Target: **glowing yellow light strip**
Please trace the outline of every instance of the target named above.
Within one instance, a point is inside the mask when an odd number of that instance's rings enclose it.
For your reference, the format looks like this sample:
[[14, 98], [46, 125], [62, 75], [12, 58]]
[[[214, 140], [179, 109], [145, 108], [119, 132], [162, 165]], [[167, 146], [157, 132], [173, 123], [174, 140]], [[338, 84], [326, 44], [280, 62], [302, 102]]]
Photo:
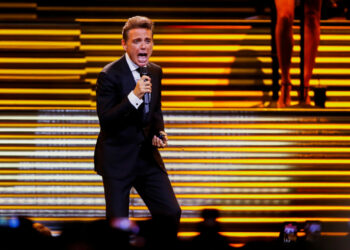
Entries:
[[[333, 46], [327, 45], [329, 46], [325, 45], [323, 45], [318, 47], [318, 51], [323, 52], [349, 52], [350, 50], [350, 46], [340, 45], [342, 46], [337, 45]], [[297, 51], [300, 51], [300, 46], [297, 46]]]
[[[166, 74], [213, 74], [218, 75], [241, 74], [255, 74], [259, 73], [259, 70], [254, 68], [243, 68], [219, 67], [200, 67], [202, 68], [194, 67], [163, 67], [163, 72]], [[324, 75], [330, 74], [337, 75], [348, 75], [350, 71], [346, 68], [341, 69], [339, 68], [315, 68], [314, 71], [315, 74]], [[99, 67], [87, 67], [85, 72], [92, 73], [98, 73], [103, 69]], [[267, 74], [271, 74], [273, 69], [269, 68], [263, 68], [260, 70]], [[290, 73], [297, 74], [300, 72], [300, 68], [292, 68]], [[19, 71], [16, 68], [15, 71]], [[5, 70], [1, 70], [2, 71], [6, 72]]]
[[100, 210], [105, 209], [104, 206], [91, 206], [93, 205], [85, 206], [78, 206], [80, 205], [75, 206], [57, 205], [35, 205], [0, 205], [0, 208], [3, 209], [34, 209], [38, 210], [45, 209], [49, 210], [52, 209], [63, 209], [82, 210], [91, 209], [96, 210]]
[[48, 182], [37, 182], [39, 181], [31, 182], [16, 182], [18, 181], [10, 182], [6, 182], [2, 181], [1, 184], [3, 186], [48, 186], [52, 187], [53, 185], [58, 186], [102, 186], [102, 182], [82, 182], [78, 183], [74, 182], [52, 182], [54, 181]]
[[[311, 79], [310, 84], [312, 86], [350, 86], [350, 80], [348, 79]], [[298, 86], [300, 82], [299, 79], [292, 79], [292, 84]], [[264, 84], [266, 84], [265, 82]]]
[[22, 94], [91, 94], [92, 90], [90, 89], [38, 89], [32, 88], [34, 89], [16, 88], [0, 88], [0, 93], [6, 93], [11, 94], [9, 93]]
[[[231, 56], [176, 56], [152, 56], [150, 59], [151, 62], [157, 62], [155, 63], [164, 62], [193, 62], [210, 63], [214, 62], [219, 63], [232, 63], [236, 61], [237, 61], [237, 57]], [[89, 62], [108, 62], [113, 61], [117, 59], [116, 57], [106, 56], [87, 56], [86, 59]], [[256, 58], [243, 57], [245, 58], [239, 58], [238, 61], [241, 62], [256, 62]], [[268, 63], [272, 61], [271, 58], [265, 57], [259, 57], [258, 60], [264, 62]]]
[[[348, 211], [350, 210], [350, 206], [306, 206], [302, 205], [298, 206], [257, 206], [250, 205], [248, 206], [181, 206], [181, 209], [186, 210], [191, 210], [196, 211], [206, 209], [217, 209], [221, 211]], [[135, 210], [140, 209], [144, 209], [141, 207], [131, 206], [130, 208]]]
[[27, 194], [18, 194], [14, 193], [12, 194], [0, 194], [0, 197], [5, 198], [13, 197], [16, 198], [80, 198], [78, 197], [85, 198], [103, 198], [104, 196], [104, 194], [62, 194], [37, 194], [33, 193]]
[[280, 233], [278, 232], [220, 232], [220, 234], [226, 237], [278, 237]]
[[[314, 221], [329, 222], [349, 222], [350, 220], [349, 218], [328, 218], [306, 217], [301, 218], [293, 217], [281, 217], [277, 218], [273, 217], [248, 217], [244, 218], [244, 217], [221, 217], [216, 220], [220, 222], [221, 223], [272, 223], [278, 223], [289, 222], [291, 221], [300, 223], [312, 220]], [[181, 222], [184, 223], [197, 223], [203, 221], [203, 219], [201, 218], [181, 218]]]
[[71, 170], [65, 169], [67, 170], [26, 170], [22, 169], [20, 170], [0, 170], [0, 174], [66, 174], [70, 175], [81, 174], [96, 174], [96, 172], [92, 170]]
[[75, 48], [80, 46], [81, 45], [80, 41], [0, 41], [0, 47], [5, 48], [40, 48], [42, 49], [59, 47], [70, 48]]
[[181, 109], [185, 107], [191, 107], [212, 108], [217, 108], [224, 107], [226, 108], [231, 107], [236, 107], [245, 108], [252, 107], [263, 103], [259, 100], [256, 101], [205, 101], [192, 101], [194, 102], [189, 101], [187, 102], [181, 101], [175, 102], [177, 101], [170, 102], [172, 101], [163, 101], [162, 103], [162, 107], [167, 108], [172, 107], [176, 107]]
[[200, 152], [210, 151], [219, 152], [275, 152], [285, 152], [304, 153], [308, 152], [321, 153], [350, 153], [350, 148], [342, 147], [285, 147], [209, 147], [211, 148], [205, 147], [181, 147], [171, 148], [169, 147], [164, 149], [159, 149], [162, 151], [166, 151], [193, 152], [191, 151]]
[[[216, 219], [221, 223], [276, 223], [291, 222], [295, 222], [302, 223], [308, 221], [334, 222], [349, 222], [350, 220], [349, 218], [323, 218], [311, 217], [299, 218], [295, 217], [273, 218], [275, 217], [267, 218], [268, 217], [263, 218], [259, 217], [249, 218], [233, 217], [229, 218], [225, 217]], [[36, 221], [91, 221], [103, 218], [101, 217], [70, 217], [72, 218], [62, 217], [55, 218], [49, 217], [31, 217], [31, 220]], [[180, 221], [182, 223], [197, 223], [203, 221], [203, 218], [197, 218], [181, 218]], [[130, 217], [130, 220], [137, 221], [147, 220], [150, 218], [146, 218], [138, 217], [136, 218]]]
[[177, 182], [175, 182], [171, 184], [176, 187], [277, 187], [292, 188], [299, 187], [318, 188], [322, 187], [331, 188], [337, 187], [337, 188], [341, 187], [345, 188], [346, 187], [350, 187], [350, 183], [348, 182], [270, 182], [266, 183], [260, 182], [239, 182], [233, 183], [235, 182], [228, 182], [212, 183], [206, 182], [202, 183], [196, 182], [198, 183], [190, 182], [183, 183]]
[[[245, 176], [348, 176], [350, 175], [350, 171], [343, 171], [339, 170], [335, 171], [319, 171], [315, 170], [309, 171], [300, 171], [302, 170], [294, 171], [275, 171], [271, 170], [257, 171], [256, 170], [252, 171], [225, 171], [221, 170], [217, 171], [197, 171], [193, 170], [191, 171], [168, 171], [168, 174], [173, 175], [221, 175], [219, 176], [224, 175], [230, 176], [228, 175]], [[6, 171], [3, 172], [6, 173]]]
[[[228, 237], [279, 237], [279, 232], [236, 232], [221, 232], [222, 235]], [[346, 232], [321, 232], [321, 236], [346, 236], [349, 234]], [[305, 234], [304, 232], [298, 232], [297, 235], [298, 237], [302, 237], [306, 235]]]
[[[214, 62], [219, 63], [233, 63], [237, 61], [241, 63], [248, 62], [256, 62], [257, 60], [264, 63], [271, 63], [272, 59], [269, 57], [264, 57], [260, 56], [256, 58], [252, 58], [248, 57], [238, 58], [234, 56], [173, 56], [152, 56], [150, 59], [151, 62], [193, 62], [210, 63]], [[317, 63], [350, 63], [350, 57], [317, 57], [316, 60]], [[117, 57], [109, 56], [86, 56], [85, 59], [89, 62], [108, 62], [113, 61], [117, 59]], [[37, 62], [45, 61], [54, 63], [55, 58], [52, 59], [48, 58], [8, 58], [10, 62], [23, 62], [29, 59], [28, 63], [39, 61]], [[292, 57], [292, 63], [300, 63], [300, 58], [298, 57]], [[61, 58], [57, 58], [59, 62], [65, 60]], [[75, 59], [66, 59], [68, 63], [69, 62]], [[83, 60], [81, 57], [81, 59], [77, 58], [76, 60]], [[0, 61], [6, 61], [4, 60], [0, 58]], [[320, 79], [321, 82], [325, 79]]]
[[34, 75], [27, 75], [23, 76], [19, 75], [1, 75], [0, 73], [0, 79], [10, 80], [8, 79], [17, 80], [33, 80], [31, 79], [38, 80], [79, 80], [81, 76], [77, 75], [63, 75], [59, 76], [51, 75], [53, 76], [47, 75], [48, 76]]
[[[239, 69], [227, 67], [216, 67], [212, 68], [206, 67], [199, 68], [191, 67], [163, 67], [163, 72], [167, 74], [172, 74], [176, 73], [183, 74], [199, 74], [197, 73], [206, 74], [213, 74], [217, 75], [238, 73], [242, 74], [244, 73], [249, 74], [253, 74], [258, 73], [259, 70], [258, 70], [254, 68], [241, 68]], [[85, 72], [92, 73], [98, 73], [103, 69], [99, 67], [97, 67], [87, 67]], [[264, 71], [267, 75], [273, 71], [269, 68], [264, 68], [260, 70]]]
[[[272, 159], [259, 159], [259, 163], [262, 164], [312, 164], [310, 165], [319, 164], [350, 164], [350, 159], [326, 159], [328, 160], [322, 159], [285, 159], [281, 158], [277, 159], [272, 158]], [[219, 163], [228, 164], [256, 164], [257, 159], [177, 159], [179, 158], [173, 159], [165, 158], [163, 162], [170, 163], [216, 163], [221, 164]], [[64, 159], [48, 158], [46, 159], [42, 158], [0, 158], [0, 162], [62, 162]], [[64, 158], [68, 162], [93, 162], [93, 160], [89, 158], [84, 159], [70, 158]]]
[[[213, 68], [205, 67], [199, 68], [185, 67], [187, 68], [180, 67], [172, 68], [168, 67], [164, 67], [163, 72], [167, 74], [173, 73], [192, 74], [198, 73], [207, 74], [229, 74], [240, 73], [253, 74], [258, 73], [258, 70], [254, 68], [239, 68], [239, 69], [227, 67], [217, 67]], [[315, 74], [323, 75], [330, 74], [341, 75], [345, 75], [349, 74], [349, 70], [346, 68], [342, 69], [338, 68], [334, 69], [330, 68], [315, 68], [314, 71]], [[86, 70], [89, 72], [98, 72], [102, 69], [98, 68], [87, 68]], [[261, 70], [266, 74], [272, 73], [272, 69], [268, 68], [262, 68]], [[300, 72], [300, 68], [292, 68], [290, 73], [297, 74]]]
[[[206, 151], [217, 152], [286, 152], [303, 153], [307, 152], [326, 153], [346, 153], [350, 152], [350, 148], [334, 147], [335, 148], [325, 147], [326, 148], [320, 147], [313, 148], [307, 147], [301, 147], [303, 148], [295, 147], [243, 147], [240, 148], [236, 147], [183, 147], [179, 147], [173, 148], [169, 147], [164, 149], [160, 149], [161, 151], [180, 152], [202, 152]], [[33, 150], [37, 151], [41, 150], [48, 151], [53, 150], [57, 151], [62, 150], [69, 150], [73, 151], [86, 150], [94, 150], [94, 147], [86, 146], [82, 146], [78, 147], [74, 146], [67, 147], [43, 146], [0, 146], [0, 150], [13, 150], [17, 151], [22, 150]], [[75, 127], [80, 127], [79, 125]], [[98, 127], [98, 125], [95, 126]]]
[[[237, 57], [231, 56], [233, 57], [223, 56], [222, 57], [216, 56], [206, 56], [200, 57], [196, 56], [182, 57], [174, 57], [176, 56], [168, 57], [158, 57], [154, 56], [156, 57], [151, 57], [150, 61], [155, 62], [195, 62], [210, 63], [214, 62], [219, 63], [233, 63], [237, 61]], [[256, 61], [256, 59], [250, 58], [239, 58], [239, 62], [247, 62]]]
[[[216, 51], [234, 52], [240, 50], [248, 50], [265, 51], [267, 52], [271, 50], [271, 46], [258, 46], [238, 45], [154, 45], [153, 50], [156, 51], [213, 51], [218, 52]], [[123, 49], [121, 45], [80, 45], [81, 50], [88, 51], [94, 50], [99, 51], [122, 51]]]
[[286, 159], [282, 158], [274, 159], [275, 158], [267, 159], [262, 158], [256, 159], [235, 159], [237, 158], [231, 159], [188, 159], [170, 159], [166, 158], [165, 157], [164, 162], [169, 163], [216, 163], [221, 164], [219, 163], [234, 164], [256, 164], [258, 160], [259, 164], [350, 164], [350, 159]]
[[[208, 34], [189, 34], [183, 33], [185, 34], [154, 34], [154, 38], [155, 40], [159, 39], [165, 40], [163, 39], [176, 40], [242, 40], [246, 39], [253, 40], [267, 40], [271, 39], [271, 35], [260, 34], [262, 35], [246, 34]], [[83, 39], [122, 39], [122, 35], [120, 34], [82, 34], [80, 37]], [[345, 39], [349, 37], [349, 41], [350, 40], [350, 36], [343, 36]]]
[[0, 100], [0, 105], [57, 105], [63, 105], [82, 106], [91, 106], [92, 104], [93, 103], [89, 100]]
[[[331, 74], [338, 75], [348, 75], [349, 73], [349, 69], [347, 68], [315, 68], [313, 71], [314, 74], [323, 75]], [[298, 68], [291, 68], [290, 72], [293, 74], [298, 74], [300, 73], [300, 69]]]
[[[181, 78], [183, 79], [178, 78], [174, 79], [169, 78], [165, 78], [161, 81], [163, 85], [187, 85], [185, 86], [192, 85], [215, 85], [220, 86], [218, 85], [224, 86], [232, 84], [254, 84], [254, 82], [255, 81], [242, 79], [243, 80], [227, 79], [211, 79], [205, 78], [201, 79], [195, 78], [191, 79]], [[263, 79], [262, 82], [266, 85], [270, 85], [272, 84], [272, 80], [268, 79]]]
[[0, 74], [4, 74], [29, 75], [63, 75], [61, 74], [66, 75], [72, 74], [75, 75], [85, 75], [86, 73], [87, 72], [83, 69], [0, 69]]
[[[280, 233], [278, 232], [220, 232], [220, 234], [226, 237], [253, 237], [251, 238], [258, 237], [271, 237], [275, 238], [279, 237]], [[322, 237], [323, 236], [346, 236], [349, 234], [346, 232], [321, 232]], [[200, 234], [198, 233], [200, 232], [179, 232], [178, 235], [180, 237], [194, 237]], [[305, 233], [303, 232], [298, 232], [296, 236], [301, 237], [305, 235]], [[237, 245], [242, 246], [242, 243]]]
[[229, 245], [233, 248], [241, 248], [245, 246], [247, 244], [245, 243], [229, 243]]
[[[350, 35], [346, 34], [321, 34], [320, 37], [321, 40], [324, 41], [328, 40], [335, 41], [337, 40], [342, 41], [349, 41], [350, 39]], [[295, 41], [300, 40], [300, 35], [298, 34], [293, 34], [293, 37]], [[264, 40], [271, 39], [271, 36], [270, 36]], [[258, 40], [258, 39], [259, 38], [255, 39]]]
[[177, 136], [168, 136], [169, 139], [180, 140], [254, 140], [261, 141], [259, 140], [266, 141], [350, 141], [350, 136], [343, 135], [339, 136], [331, 135], [272, 135], [274, 136], [268, 135], [247, 135], [243, 136], [239, 135], [207, 135], [209, 136], [203, 135], [181, 135]]
[[[219, 85], [223, 86], [224, 85], [237, 84], [250, 85], [254, 85], [255, 81], [254, 80], [244, 79], [230, 79], [226, 78], [222, 79], [209, 78], [211, 79], [206, 78], [202, 79], [194, 78], [188, 78], [182, 79], [178, 78], [174, 79], [170, 78], [165, 78], [161, 81], [163, 85], [187, 85], [185, 86], [192, 85]], [[272, 85], [272, 80], [270, 79], [261, 79], [262, 83], [265, 85]], [[340, 84], [345, 86], [350, 85], [350, 80], [346, 80], [342, 81], [339, 81]], [[96, 79], [86, 79], [88, 81], [92, 83], [90, 84], [96, 84]], [[312, 85], [317, 85], [320, 83], [315, 81], [310, 83]], [[348, 84], [344, 84], [348, 81]], [[328, 83], [332, 83], [331, 81]], [[333, 85], [335, 85], [334, 82]]]
[[[216, 209], [222, 211], [350, 211], [350, 206], [181, 206], [181, 210], [186, 210], [197, 211], [205, 209]], [[1, 209], [46, 209], [59, 209], [82, 210], [104, 210], [106, 206], [102, 205], [56, 205], [0, 205]], [[132, 210], [146, 210], [149, 209], [145, 206], [130, 206], [129, 208]]]
[[166, 78], [162, 80], [162, 84], [165, 85], [188, 85], [190, 82], [191, 84], [192, 85], [229, 85], [230, 81], [229, 79], [174, 79]]
[[350, 102], [343, 102], [339, 101], [335, 101], [333, 102], [327, 102], [325, 106], [327, 107], [325, 108], [350, 108]]
[[236, 218], [230, 217], [232, 218], [218, 218], [218, 221], [222, 223], [250, 223], [254, 222], [259, 223], [264, 223], [268, 222], [272, 223], [276, 223], [291, 222], [291, 221], [300, 223], [313, 220], [313, 221], [330, 222], [350, 222], [350, 218], [325, 218], [321, 217], [321, 218], [314, 217], [296, 218], [298, 217], [276, 218], [262, 218], [258, 217], [252, 218], [246, 217], [248, 218]]
[[1, 57], [0, 58], [0, 63], [23, 63], [27, 64], [34, 63], [51, 63], [55, 64], [60, 63], [66, 63], [73, 64], [71, 63], [83, 64], [87, 62], [86, 58], [27, 58], [25, 57], [21, 58]]
[[81, 34], [81, 31], [77, 29], [78, 30], [70, 29], [0, 29], [0, 35], [31, 35], [29, 36], [41, 35], [48, 36], [46, 35], [63, 36], [73, 35], [78, 36]]
[[[211, 33], [203, 34], [190, 34], [184, 33], [182, 34], [154, 34], [154, 39], [158, 39], [181, 40], [270, 40], [272, 35], [262, 34], [209, 34]], [[81, 39], [122, 39], [122, 34], [81, 34]], [[321, 40], [331, 40], [350, 41], [350, 35], [342, 34], [343, 35], [326, 34], [328, 35], [321, 34]], [[296, 34], [294, 36], [294, 40], [300, 40], [300, 35]], [[8, 34], [5, 32], [8, 30], [3, 30], [4, 34]], [[17, 34], [16, 30], [12, 31]], [[19, 31], [18, 34], [22, 34]], [[1, 31], [0, 29], [0, 34], [2, 34]]]
[[[53, 123], [55, 124], [49, 123], [26, 123], [22, 122], [24, 123], [0, 123], [0, 128], [3, 127], [99, 127], [99, 124], [95, 124], [77, 123], [72, 124], [62, 123]], [[67, 109], [69, 109], [68, 107]]]
[[[68, 109], [75, 110], [88, 110], [93, 111], [97, 109], [94, 107], [90, 107], [82, 106], [78, 107], [74, 106], [37, 106], [23, 106], [22, 105], [21, 110], [60, 110], [65, 109], [70, 110]], [[0, 106], [0, 110], [18, 110], [18, 107], [6, 106], [7, 107]]]
[[217, 96], [248, 96], [261, 97], [264, 95], [263, 91], [189, 91], [162, 91], [162, 96], [208, 96], [212, 97]]
[[[313, 200], [318, 199], [350, 199], [350, 195], [344, 194], [176, 194], [177, 199], [245, 199], [249, 200], [282, 199], [294, 200], [303, 199], [309, 199]], [[55, 198], [53, 197], [62, 198], [102, 198], [105, 196], [102, 194], [30, 194], [30, 198]], [[261, 219], [257, 222], [280, 222], [284, 220], [291, 220], [290, 218], [285, 219], [281, 218], [235, 218], [221, 218], [221, 222], [250, 222], [256, 219]], [[28, 198], [28, 194], [0, 194], [0, 197], [5, 198], [9, 198], [13, 197], [18, 198]], [[345, 222], [349, 221], [350, 223], [350, 218], [322, 218], [316, 220]], [[140, 198], [139, 194], [130, 194], [130, 198]], [[193, 219], [187, 218], [183, 218], [188, 222], [194, 222]], [[308, 219], [303, 218], [299, 218], [298, 221], [303, 221]]]
[[73, 151], [78, 150], [78, 151], [83, 150], [94, 150], [94, 147], [88, 147], [90, 146], [82, 147], [74, 147], [76, 146], [68, 147], [60, 147], [42, 146], [20, 146], [12, 146], [14, 147], [8, 146], [0, 146], [0, 150], [16, 150], [14, 151], [23, 150], [33, 150], [37, 151], [39, 150], [43, 150], [47, 151], [52, 150], [58, 151], [59, 150], [69, 150]]
[[[0, 162], [63, 162], [63, 159], [48, 158], [44, 159], [40, 158], [0, 158]], [[93, 159], [88, 159], [90, 158], [85, 159], [69, 158], [64, 158], [69, 162], [93, 162]]]
[[[348, 57], [317, 57], [316, 59], [316, 63], [350, 63], [350, 58]], [[296, 63], [300, 62], [300, 58], [298, 57], [293, 57], [291, 61]]]
[[[270, 46], [260, 45], [261, 46], [255, 45], [154, 45], [154, 51], [213, 51], [217, 52], [220, 51], [231, 52], [235, 52], [241, 50], [248, 50], [269, 52], [272, 48]], [[122, 45], [80, 45], [81, 50], [89, 51], [93, 50], [114, 51], [119, 51], [123, 50]], [[324, 52], [350, 52], [350, 46], [331, 46], [321, 45], [317, 50]], [[297, 52], [300, 51], [300, 46], [295, 46], [294, 50]], [[10, 44], [7, 40], [5, 44]]]
[[[216, 78], [204, 78], [200, 79], [196, 78], [175, 78], [177, 79], [169, 78], [165, 78], [161, 81], [163, 85], [187, 85], [185, 86], [192, 85], [205, 85], [224, 86], [232, 84], [238, 84], [251, 85], [255, 84], [255, 80], [240, 79]], [[310, 84], [312, 86], [319, 86], [317, 85], [326, 86], [350, 86], [350, 79], [311, 79]], [[272, 79], [260, 79], [264, 85], [272, 85]], [[299, 80], [293, 78], [292, 81], [293, 85], [299, 85]], [[85, 79], [93, 84], [96, 84], [96, 79]]]
[[[224, 187], [228, 188], [235, 187], [272, 187], [293, 188], [297, 187], [302, 188], [318, 188], [322, 187], [329, 188], [346, 188], [350, 187], [350, 182], [286, 182], [224, 182], [186, 182], [173, 182], [171, 186], [178, 187]], [[2, 181], [1, 184], [3, 186], [53, 186], [51, 185], [60, 186], [102, 186], [102, 182], [94, 182], [90, 181], [82, 182], [44, 182], [34, 181], [32, 182], [28, 181], [24, 182], [18, 181]], [[43, 162], [51, 162], [47, 159], [39, 160], [34, 161]], [[74, 160], [69, 159], [70, 162], [84, 162], [81, 160]], [[54, 162], [62, 162], [62, 159], [58, 159]], [[9, 162], [10, 160], [5, 161]]]
[[198, 233], [200, 232], [181, 232], [181, 231], [177, 233], [178, 237], [194, 237], [200, 234]]
[[[190, 7], [192, 8], [184, 7], [137, 7], [131, 6], [123, 7], [105, 6], [107, 7], [95, 6], [39, 6], [36, 8], [40, 11], [72, 11], [87, 12], [91, 11], [96, 12], [123, 12], [125, 11], [130, 12], [130, 11], [134, 12], [147, 11], [145, 12], [154, 11], [161, 13], [164, 12], [182, 12], [180, 13], [187, 12], [202, 12], [206, 11], [215, 12], [228, 12], [233, 13], [239, 11], [248, 11], [252, 12], [256, 9], [252, 8], [227, 8], [217, 7], [213, 8], [203, 7]], [[119, 22], [127, 20], [124, 19], [111, 19]], [[151, 19], [155, 22], [158, 22], [155, 20], [169, 20], [167, 19]], [[210, 22], [211, 19], [205, 19], [206, 22]], [[103, 19], [91, 19], [94, 20], [105, 20]], [[192, 19], [186, 19], [184, 20], [192, 21]], [[85, 19], [75, 19], [80, 21]]]
[[[238, 96], [240, 97], [244, 96], [257, 97], [268, 96], [272, 96], [272, 91], [269, 91], [267, 94], [266, 91], [232, 91], [226, 90], [228, 91], [190, 91], [192, 92], [186, 91], [162, 91], [162, 95], [165, 96], [233, 96]], [[333, 96], [334, 97], [349, 97], [350, 95], [350, 91], [327, 91], [327, 96], [329, 97]], [[298, 92], [296, 91], [291, 91], [291, 96], [298, 96]], [[310, 92], [310, 96], [314, 96], [314, 92]]]
[[[251, 199], [255, 200], [266, 199], [291, 199], [295, 200], [300, 199], [350, 199], [350, 195], [346, 194], [176, 194], [177, 199], [178, 198], [185, 199]], [[346, 221], [350, 221], [349, 217]]]
[[[279, 232], [221, 232], [220, 234], [226, 237], [273, 237], [275, 238], [279, 236]], [[178, 235], [178, 237], [194, 237], [200, 234], [199, 232], [179, 232]]]
[[329, 89], [326, 93], [327, 97], [350, 97], [350, 91], [329, 91]]
[[[228, 91], [190, 91], [192, 92], [186, 91], [162, 91], [162, 95], [165, 96], [194, 96], [192, 97], [199, 96], [206, 96], [210, 97], [217, 96], [230, 96], [239, 97], [246, 96], [253, 97], [272, 96], [272, 91], [267, 92], [265, 91], [243, 91], [235, 90], [237, 91], [232, 91], [226, 90]], [[345, 91], [334, 91], [336, 93], [329, 93], [333, 91], [328, 91], [330, 92], [327, 92], [327, 96], [350, 96], [350, 90], [349, 92]], [[296, 91], [291, 91], [291, 96], [298, 96], [298, 92]], [[312, 93], [311, 91], [310, 96], [314, 96], [313, 91]]]
[[[248, 25], [243, 26], [241, 25], [236, 27], [245, 27], [249, 30], [252, 26], [247, 24], [255, 23], [264, 23], [268, 24], [270, 22], [267, 20], [245, 20], [239, 19], [241, 20], [233, 19], [151, 19], [156, 23], [179, 23], [177, 22], [191, 23], [195, 22], [196, 23], [222, 23], [243, 24], [241, 23], [246, 24]], [[124, 23], [128, 20], [126, 19], [117, 19], [105, 18], [107, 19], [99, 18], [77, 18], [76, 21], [81, 22], [119, 22]], [[247, 10], [246, 8], [234, 8], [233, 11], [238, 11]], [[137, 7], [136, 11], [140, 11], [140, 7]], [[186, 9], [187, 11], [192, 9], [193, 8], [188, 9], [187, 7]], [[212, 7], [209, 11], [213, 11]], [[200, 8], [200, 12], [204, 11]], [[129, 10], [131, 9], [127, 7], [125, 7]], [[250, 8], [248, 8], [248, 10], [253, 10]], [[188, 23], [187, 25], [184, 26], [188, 26]], [[170, 9], [173, 10], [173, 8]]]
[[[0, 138], [23, 138], [21, 139], [27, 138], [25, 139], [32, 138], [57, 138], [57, 135], [14, 135], [0, 134]], [[97, 139], [97, 135], [59, 135], [59, 138], [62, 139]]]
[[[229, 124], [211, 123], [206, 123], [190, 124], [186, 123], [184, 124], [166, 124], [167, 128], [210, 128], [214, 129], [221, 128], [225, 129], [230, 128], [235, 129], [239, 128], [250, 129], [292, 129], [290, 130], [299, 129], [309, 129], [332, 130], [336, 129], [337, 130], [346, 130], [350, 129], [350, 124], [348, 123], [343, 124], [343, 123], [339, 124], [331, 123], [309, 123], [305, 124], [295, 123], [254, 123], [256, 124], [248, 123], [239, 123], [237, 124], [233, 123]], [[0, 123], [0, 127], [2, 126]]]
[[[187, 111], [209, 111], [215, 109], [215, 110], [226, 111], [238, 110], [253, 111], [251, 110], [258, 111], [262, 109], [260, 108], [255, 108], [258, 106], [249, 106], [239, 105], [235, 106], [229, 106], [203, 107], [199, 106], [195, 107], [190, 106], [185, 106]], [[319, 112], [323, 112], [330, 111], [327, 109], [314, 107], [313, 109], [292, 108], [284, 109], [272, 108], [268, 110], [280, 111], [278, 112], [292, 111], [297, 112], [301, 111], [310, 113], [315, 111]], [[345, 102], [346, 106], [337, 106], [333, 108], [332, 107], [332, 111], [340, 111], [347, 112], [350, 108], [346, 105], [350, 103], [350, 102]], [[181, 111], [185, 110], [183, 108], [169, 105], [170, 106], [166, 107], [163, 106], [162, 110], [165, 111]], [[257, 104], [261, 105], [263, 103], [261, 102]], [[313, 102], [310, 103], [313, 105]], [[294, 102], [295, 104], [298, 102]]]
[[[194, 171], [168, 171], [168, 175], [201, 175], [203, 176], [208, 175], [215, 176], [215, 175], [219, 176], [223, 176], [223, 175], [227, 176], [231, 175], [240, 176], [326, 176], [350, 176], [350, 171], [289, 171], [230, 171], [221, 171], [223, 170], [215, 171], [198, 171], [192, 170]], [[0, 174], [65, 174], [69, 175], [78, 174], [95, 174], [95, 171], [91, 170], [26, 170], [22, 169], [18, 170], [0, 170]]]

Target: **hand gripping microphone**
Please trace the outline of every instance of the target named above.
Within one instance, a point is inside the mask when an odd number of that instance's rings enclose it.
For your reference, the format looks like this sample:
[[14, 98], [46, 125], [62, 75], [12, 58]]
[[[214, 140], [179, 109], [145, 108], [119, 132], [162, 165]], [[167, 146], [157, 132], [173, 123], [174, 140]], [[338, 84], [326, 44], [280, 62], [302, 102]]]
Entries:
[[[145, 93], [143, 98], [144, 100], [144, 104], [145, 104], [144, 108], [145, 108], [144, 112], [147, 113], [149, 112], [150, 97], [150, 93]], [[140, 77], [142, 77], [144, 75], [149, 76], [148, 70], [146, 66], [142, 66], [144, 67], [140, 67]]]

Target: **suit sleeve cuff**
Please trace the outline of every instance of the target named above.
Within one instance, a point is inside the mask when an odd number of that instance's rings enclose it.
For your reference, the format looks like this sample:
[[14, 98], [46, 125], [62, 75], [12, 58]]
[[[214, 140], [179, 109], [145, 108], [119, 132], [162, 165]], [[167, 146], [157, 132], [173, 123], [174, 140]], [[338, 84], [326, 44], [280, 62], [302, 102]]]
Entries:
[[139, 108], [139, 107], [143, 102], [143, 100], [138, 98], [134, 93], [135, 92], [131, 91], [128, 96], [128, 98], [131, 104], [137, 109]]

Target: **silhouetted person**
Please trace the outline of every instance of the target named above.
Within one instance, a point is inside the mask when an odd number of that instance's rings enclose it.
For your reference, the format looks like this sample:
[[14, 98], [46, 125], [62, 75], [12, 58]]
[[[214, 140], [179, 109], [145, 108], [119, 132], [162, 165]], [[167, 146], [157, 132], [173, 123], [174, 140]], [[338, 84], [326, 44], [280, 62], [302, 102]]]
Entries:
[[200, 234], [198, 236], [194, 237], [192, 241], [192, 245], [193, 249], [202, 249], [204, 250], [208, 249], [214, 250], [212, 249], [218, 250], [231, 249], [228, 239], [220, 234], [221, 227], [219, 222], [216, 220], [219, 216], [219, 211], [215, 209], [204, 209], [201, 214], [203, 221], [199, 223], [197, 229]]

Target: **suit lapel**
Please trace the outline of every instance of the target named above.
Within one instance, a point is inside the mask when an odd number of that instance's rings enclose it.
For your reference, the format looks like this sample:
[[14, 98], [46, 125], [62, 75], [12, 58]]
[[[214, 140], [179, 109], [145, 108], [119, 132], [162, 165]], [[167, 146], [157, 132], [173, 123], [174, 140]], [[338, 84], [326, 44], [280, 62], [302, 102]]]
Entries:
[[149, 64], [148, 69], [149, 70], [151, 77], [152, 87], [151, 98], [150, 107], [150, 111], [153, 110], [155, 103], [155, 102], [157, 99], [156, 95], [158, 92], [159, 85], [158, 82], [158, 76], [156, 72], [152, 66], [150, 65]]
[[121, 58], [121, 65], [122, 73], [121, 71], [122, 82], [124, 93], [124, 94], [128, 94], [134, 89], [136, 84], [134, 78], [130, 69], [128, 65], [126, 60], [125, 55]]

